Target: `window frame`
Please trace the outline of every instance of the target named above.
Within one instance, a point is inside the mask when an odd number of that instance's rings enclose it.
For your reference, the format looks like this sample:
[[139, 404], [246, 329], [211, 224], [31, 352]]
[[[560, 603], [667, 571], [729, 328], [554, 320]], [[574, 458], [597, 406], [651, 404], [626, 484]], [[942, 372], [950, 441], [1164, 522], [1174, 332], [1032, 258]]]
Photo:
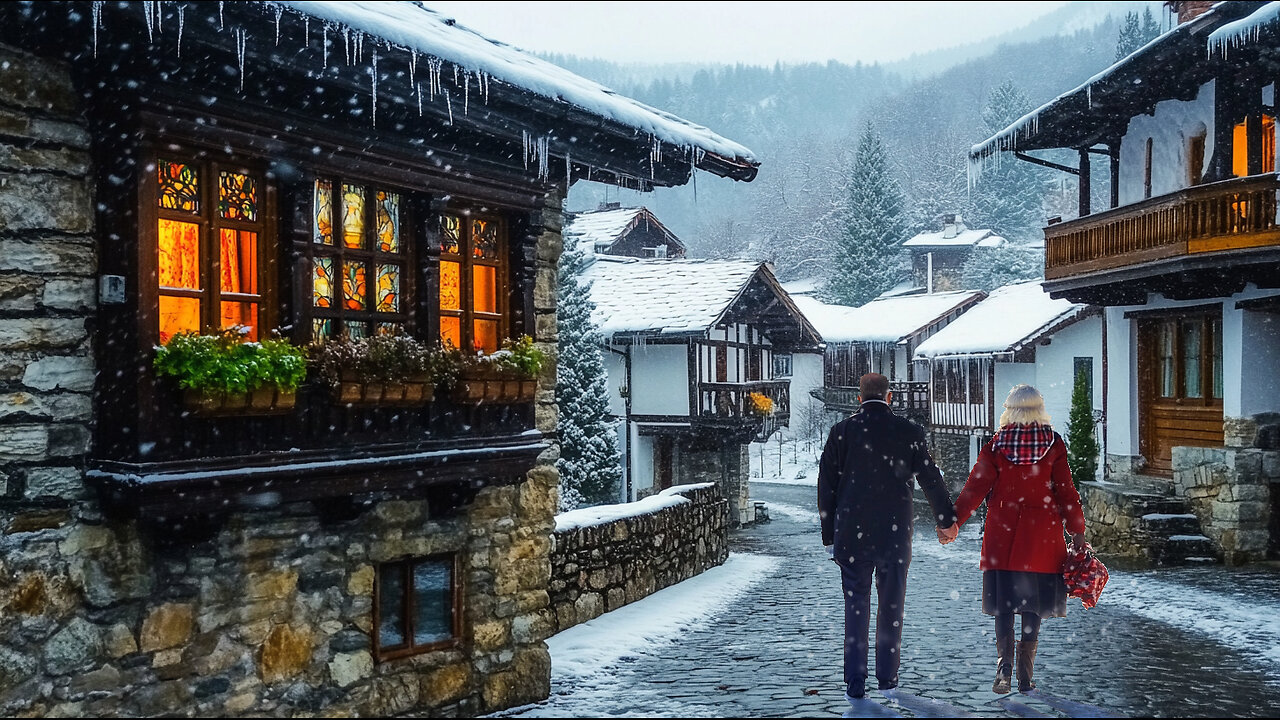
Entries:
[[[406, 557], [376, 564], [373, 584], [371, 633], [373, 656], [377, 663], [461, 646], [463, 640], [464, 626], [463, 590], [461, 552], [446, 552], [422, 556]], [[416, 610], [416, 594], [412, 589], [412, 572], [416, 564], [444, 560], [450, 564], [451, 589], [450, 596], [452, 612], [451, 637], [430, 643], [415, 644], [413, 640], [416, 629], [413, 624]], [[395, 568], [401, 575], [402, 594], [400, 607], [404, 622], [402, 628], [405, 638], [405, 643], [384, 648], [381, 642], [381, 590], [383, 573]]]
[[[255, 295], [234, 293], [228, 302], [254, 302], [258, 303], [257, 332], [260, 340], [279, 326], [280, 298], [277, 186], [268, 177], [266, 162], [252, 155], [218, 153], [214, 150], [165, 141], [147, 144], [138, 187], [139, 220], [137, 229], [139, 266], [137, 275], [139, 304], [137, 320], [143, 347], [160, 345], [160, 300], [162, 296], [198, 299], [201, 304], [199, 334], [221, 332], [221, 305], [224, 295], [221, 285], [220, 230], [224, 228], [258, 233], [256, 253], [258, 291]], [[162, 290], [160, 285], [159, 224], [162, 220], [192, 223], [199, 227], [200, 290], [178, 289]], [[160, 161], [187, 163], [197, 168], [200, 209], [195, 213], [159, 207]], [[252, 175], [259, 184], [258, 219], [251, 222], [218, 217], [219, 178], [222, 171]]]
[[[1220, 375], [1222, 324], [1220, 315], [1213, 313], [1194, 313], [1183, 316], [1166, 316], [1152, 321], [1153, 363], [1152, 396], [1154, 400], [1189, 405], [1201, 405], [1205, 407], [1219, 407], [1223, 404], [1222, 389], [1215, 387], [1216, 374]], [[1186, 363], [1186, 325], [1190, 323], [1199, 323], [1198, 369], [1199, 373], [1199, 396], [1186, 395], [1187, 368]], [[1162, 391], [1165, 377], [1161, 354], [1164, 335], [1167, 327], [1171, 331], [1172, 379], [1173, 395], [1167, 395]]]
[[772, 379], [785, 379], [793, 377], [794, 369], [793, 353], [788, 352], [784, 353], [780, 352], [776, 352], [772, 354], [773, 373]]
[[[417, 317], [417, 298], [421, 259], [416, 249], [421, 242], [414, 214], [414, 193], [396, 185], [339, 171], [322, 170], [312, 174], [306, 186], [305, 205], [308, 209], [306, 263], [303, 323], [305, 336], [313, 343], [321, 340], [316, 331], [317, 320], [330, 319], [336, 324], [330, 337], [339, 337], [348, 333], [348, 323], [366, 324], [365, 337], [377, 334], [379, 323], [399, 323], [401, 335], [413, 337], [428, 319]], [[365, 248], [348, 248], [342, 237], [341, 220], [336, 217], [341, 206], [344, 185], [360, 186], [365, 190], [364, 213]], [[376, 248], [377, 218], [376, 214], [377, 194], [382, 191], [399, 195], [399, 253], [385, 253]], [[390, 313], [376, 310], [377, 267], [381, 264], [400, 265], [398, 312]], [[349, 259], [365, 263], [365, 310], [345, 309], [344, 268]], [[314, 287], [317, 259], [322, 257], [334, 259], [333, 304], [329, 309], [315, 305]], [[316, 242], [317, 222], [316, 193], [320, 181], [330, 183], [330, 219], [333, 244]]]
[[[441, 210], [434, 219], [436, 228], [438, 253], [435, 270], [438, 280], [438, 286], [431, 304], [436, 317], [437, 339], [447, 347], [450, 343], [444, 339], [445, 318], [459, 318], [459, 338], [464, 352], [476, 352], [475, 324], [478, 319], [497, 322], [497, 350], [503, 341], [510, 338], [511, 329], [510, 296], [512, 265], [510, 256], [511, 246], [511, 222], [501, 213], [462, 208]], [[473, 281], [475, 266], [495, 267], [495, 312], [480, 313], [474, 309], [475, 303]], [[474, 223], [475, 219], [494, 223], [497, 229], [497, 246], [492, 259], [475, 256]], [[443, 263], [456, 263], [459, 267], [459, 306], [457, 310], [442, 308], [441, 293], [444, 287]], [[457, 217], [461, 228], [457, 253], [449, 252], [445, 245], [446, 233], [444, 227], [446, 217]]]

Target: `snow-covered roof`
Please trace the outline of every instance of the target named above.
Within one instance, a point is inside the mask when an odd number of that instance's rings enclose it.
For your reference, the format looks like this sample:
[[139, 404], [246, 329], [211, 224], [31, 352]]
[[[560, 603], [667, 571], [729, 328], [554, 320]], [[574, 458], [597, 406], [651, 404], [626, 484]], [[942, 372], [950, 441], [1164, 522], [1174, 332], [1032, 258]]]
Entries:
[[879, 298], [859, 307], [826, 304], [810, 297], [802, 296], [792, 298], [827, 343], [861, 342], [866, 343], [896, 343], [924, 329], [956, 308], [983, 296], [980, 291], [952, 291], [940, 293]]
[[993, 290], [990, 295], [921, 344], [916, 351], [916, 357], [966, 356], [1013, 352], [1037, 341], [1046, 333], [1077, 317], [1090, 306], [1052, 298], [1043, 290], [1040, 279], [1003, 286]]
[[[1219, 2], [1196, 18], [1172, 28], [1079, 85], [1031, 111], [970, 149], [969, 178], [971, 183], [980, 177], [984, 164], [1001, 152], [1066, 147], [1078, 139], [1091, 137], [1107, 124], [1120, 120], [1115, 111], [1117, 99], [1110, 96], [1137, 91], [1154, 92], [1156, 88], [1179, 83], [1201, 84], [1203, 80], [1198, 73], [1169, 69], [1170, 56], [1185, 57], [1194, 61], [1206, 58], [1207, 54], [1199, 38], [1230, 26], [1240, 15], [1250, 12], [1249, 3]], [[1230, 38], [1248, 36], [1264, 23], [1260, 20], [1237, 29], [1237, 34], [1229, 34]], [[1097, 108], [1094, 101], [1096, 93], [1103, 93]], [[1150, 111], [1145, 104], [1138, 111]]]
[[802, 278], [782, 283], [782, 286], [786, 292], [794, 298], [799, 295], [812, 295], [819, 291], [824, 286], [825, 282], [821, 277], [810, 277], [808, 278]]
[[1208, 38], [1208, 48], [1211, 53], [1217, 52], [1225, 55], [1231, 48], [1240, 47], [1259, 40], [1264, 29], [1276, 29], [1273, 26], [1280, 22], [1280, 2], [1269, 2], [1246, 17], [1223, 25], [1210, 34]]
[[[477, 74], [477, 95], [489, 81], [502, 82], [553, 100], [573, 105], [597, 116], [623, 124], [669, 144], [697, 149], [741, 165], [759, 165], [756, 157], [749, 149], [706, 128], [624, 96], [562, 68], [506, 44], [487, 38], [416, 2], [386, 1], [341, 2], [330, 0], [305, 1], [284, 0], [263, 3], [269, 7], [283, 8], [380, 38], [411, 52], [437, 58]], [[432, 71], [425, 57], [423, 67], [424, 74]]]
[[621, 208], [609, 210], [582, 213], [575, 215], [572, 221], [564, 227], [562, 232], [566, 245], [573, 244], [581, 251], [590, 254], [598, 248], [605, 247], [617, 241], [643, 211], [643, 208]]
[[761, 262], [733, 260], [661, 259], [651, 260], [600, 255], [583, 271], [583, 279], [591, 284], [591, 299], [597, 305], [592, 318], [606, 338], [618, 333], [663, 334], [682, 334], [706, 331], [712, 327], [762, 266]]
[[996, 234], [991, 229], [971, 229], [961, 224], [962, 229], [950, 236], [946, 231], [933, 231], [919, 233], [903, 243], [903, 247], [960, 247], [964, 246], [997, 247], [1005, 242], [1004, 238]]

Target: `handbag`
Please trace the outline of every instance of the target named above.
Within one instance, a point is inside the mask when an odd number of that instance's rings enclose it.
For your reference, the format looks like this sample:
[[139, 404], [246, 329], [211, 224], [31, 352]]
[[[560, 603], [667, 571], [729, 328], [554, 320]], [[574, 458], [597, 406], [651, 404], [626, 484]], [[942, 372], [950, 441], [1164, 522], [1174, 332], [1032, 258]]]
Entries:
[[1063, 579], [1068, 591], [1068, 597], [1078, 597], [1085, 608], [1091, 608], [1095, 606], [1109, 578], [1109, 573], [1101, 561], [1096, 557], [1090, 544], [1086, 542], [1082, 547], [1077, 547], [1073, 544], [1068, 547], [1068, 553], [1063, 568]]

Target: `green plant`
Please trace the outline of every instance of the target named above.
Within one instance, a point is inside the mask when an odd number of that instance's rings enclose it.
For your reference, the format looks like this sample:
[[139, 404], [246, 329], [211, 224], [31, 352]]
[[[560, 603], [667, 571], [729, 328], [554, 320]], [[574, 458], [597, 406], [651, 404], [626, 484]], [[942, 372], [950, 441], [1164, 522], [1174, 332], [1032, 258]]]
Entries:
[[212, 335], [200, 335], [190, 331], [175, 334], [164, 344], [157, 347], [153, 365], [158, 375], [176, 378], [181, 388], [210, 392], [245, 393], [271, 383], [284, 392], [294, 392], [306, 375], [306, 351], [282, 339], [266, 339], [256, 342], [243, 342], [243, 335], [237, 327]]
[[335, 338], [327, 341], [316, 349], [314, 362], [321, 377], [332, 385], [337, 385], [347, 374], [362, 382], [400, 383], [421, 378], [431, 382], [449, 378], [451, 361], [446, 357], [447, 353], [438, 344], [433, 346], [407, 336], [380, 335], [354, 341], [347, 337]]
[[1076, 374], [1072, 395], [1072, 400], [1067, 430], [1068, 464], [1071, 470], [1073, 482], [1078, 487], [1080, 482], [1094, 480], [1098, 464], [1099, 447], [1095, 432], [1095, 427], [1092, 409], [1092, 399], [1089, 392], [1088, 374], [1082, 372]]
[[545, 353], [535, 345], [531, 337], [526, 335], [517, 340], [508, 339], [503, 341], [501, 349], [487, 355], [466, 356], [458, 353], [459, 363], [463, 372], [472, 369], [482, 372], [486, 371], [508, 376], [512, 376], [524, 379], [536, 379], [546, 361]]

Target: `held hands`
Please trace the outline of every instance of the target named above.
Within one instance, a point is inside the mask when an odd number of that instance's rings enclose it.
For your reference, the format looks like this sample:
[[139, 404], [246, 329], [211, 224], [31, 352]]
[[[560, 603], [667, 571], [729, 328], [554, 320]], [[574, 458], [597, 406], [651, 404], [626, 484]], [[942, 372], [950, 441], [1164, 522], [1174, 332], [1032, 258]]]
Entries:
[[954, 541], [958, 535], [959, 530], [958, 523], [953, 523], [949, 528], [936, 528], [937, 537], [940, 544], [945, 545]]

